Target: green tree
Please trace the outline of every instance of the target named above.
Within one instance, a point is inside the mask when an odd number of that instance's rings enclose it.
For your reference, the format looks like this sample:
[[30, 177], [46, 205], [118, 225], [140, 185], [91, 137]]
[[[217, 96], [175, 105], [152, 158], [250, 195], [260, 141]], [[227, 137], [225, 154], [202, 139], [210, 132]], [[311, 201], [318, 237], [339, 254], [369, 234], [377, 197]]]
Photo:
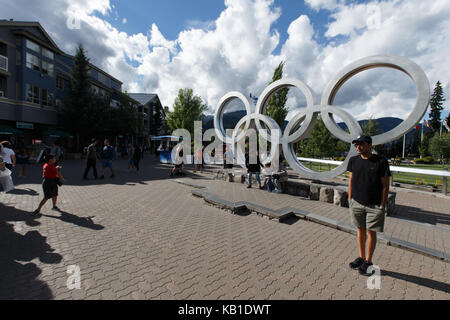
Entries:
[[446, 159], [450, 159], [450, 133], [443, 133], [441, 137], [439, 133], [440, 132], [436, 132], [434, 136], [430, 139], [429, 146], [429, 152], [435, 159], [439, 159], [441, 163], [443, 163], [445, 158]]
[[200, 97], [194, 94], [193, 90], [189, 88], [180, 89], [174, 103], [174, 111], [169, 113], [167, 117], [167, 123], [171, 130], [182, 129], [186, 129], [190, 132], [193, 137], [194, 134], [194, 121], [203, 121], [203, 112], [207, 110], [207, 106], [205, 105]]
[[443, 102], [445, 101], [444, 97], [443, 90], [441, 83], [438, 81], [436, 85], [433, 93], [430, 100], [430, 112], [429, 116], [430, 118], [429, 122], [431, 127], [434, 132], [440, 132], [441, 124], [441, 112], [444, 108], [443, 107]]
[[113, 131], [113, 136], [125, 135], [129, 136], [139, 133], [135, 130], [140, 126], [140, 120], [136, 113], [136, 111], [131, 101], [126, 93], [119, 93], [118, 104], [116, 108], [111, 108], [111, 127]]
[[[289, 111], [290, 110], [286, 107], [287, 97], [289, 90], [287, 87], [276, 92], [269, 100], [266, 107], [265, 114], [273, 119], [277, 122], [282, 130], [284, 126], [284, 122]], [[273, 76], [272, 81], [269, 83], [271, 84], [276, 81], [282, 79], [283, 75], [283, 69], [285, 64], [286, 63], [282, 61], [275, 70]]]
[[[372, 137], [380, 134], [381, 132], [379, 128], [379, 126], [378, 121], [374, 120], [370, 118], [369, 120], [362, 125], [362, 128], [363, 134], [367, 135]], [[378, 145], [374, 147], [374, 149], [378, 154], [382, 155], [386, 155], [387, 153], [387, 149], [385, 145]]]
[[429, 155], [429, 145], [430, 137], [429, 133], [424, 133], [422, 141], [420, 145], [419, 146], [419, 151], [421, 158], [423, 158]]
[[71, 84], [69, 93], [63, 104], [61, 110], [64, 123], [67, 130], [76, 136], [76, 150], [80, 151], [80, 142], [85, 140], [88, 133], [92, 127], [91, 124], [91, 114], [89, 113], [92, 97], [90, 91], [90, 80], [89, 71], [90, 65], [84, 49], [82, 45], [79, 45], [74, 60], [74, 64], [71, 70]]
[[303, 157], [322, 158], [328, 157], [333, 157], [335, 154], [337, 142], [330, 132], [325, 126], [322, 119], [321, 120], [320, 115], [308, 138], [301, 140], [299, 146], [301, 151], [300, 155]]

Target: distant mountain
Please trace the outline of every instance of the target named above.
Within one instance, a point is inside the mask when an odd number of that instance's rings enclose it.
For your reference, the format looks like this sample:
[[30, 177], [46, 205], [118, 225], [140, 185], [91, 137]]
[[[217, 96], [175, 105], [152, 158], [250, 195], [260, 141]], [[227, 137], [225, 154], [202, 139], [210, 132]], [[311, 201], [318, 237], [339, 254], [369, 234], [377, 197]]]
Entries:
[[[377, 119], [372, 119], [377, 122], [379, 130], [383, 133], [391, 130], [399, 125], [403, 120], [398, 118], [390, 117], [385, 117]], [[246, 111], [237, 111], [224, 114], [224, 129], [233, 129], [239, 121], [242, 118], [246, 115]], [[204, 130], [214, 128], [214, 116], [206, 116], [205, 119]], [[412, 128], [410, 132], [407, 135], [407, 140], [412, 139], [414, 134], [415, 128]], [[348, 127], [342, 122], [337, 124], [345, 130]], [[362, 126], [370, 120], [362, 120], [357, 122]], [[428, 133], [429, 128], [425, 126], [424, 131]], [[288, 122], [286, 120], [283, 129], [287, 126]], [[419, 130], [422, 130], [422, 124], [419, 124]]]

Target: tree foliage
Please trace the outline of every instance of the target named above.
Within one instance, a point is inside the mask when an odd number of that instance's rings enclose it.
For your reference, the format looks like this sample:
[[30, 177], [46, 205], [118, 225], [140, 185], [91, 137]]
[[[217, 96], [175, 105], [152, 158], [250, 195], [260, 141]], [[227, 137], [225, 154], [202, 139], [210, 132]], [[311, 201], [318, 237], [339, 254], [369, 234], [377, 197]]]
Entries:
[[191, 133], [192, 137], [194, 133], [194, 121], [203, 121], [203, 112], [207, 110], [207, 106], [205, 105], [200, 97], [194, 94], [193, 90], [189, 88], [180, 89], [174, 103], [174, 111], [169, 113], [167, 117], [167, 123], [171, 130], [182, 129], [186, 129]]
[[444, 162], [444, 159], [450, 159], [450, 133], [443, 133], [441, 137], [439, 133], [440, 132], [436, 132], [434, 136], [430, 139], [429, 146], [429, 153], [434, 157], [432, 158], [438, 159], [442, 162]]
[[90, 67], [89, 60], [82, 45], [80, 45], [74, 58], [74, 64], [71, 70], [71, 84], [69, 93], [62, 106], [61, 110], [65, 128], [76, 136], [76, 151], [81, 151], [81, 145], [94, 137], [101, 140], [106, 137], [113, 138], [119, 135], [133, 135], [141, 133], [143, 129], [136, 114], [136, 111], [126, 94], [119, 93], [119, 104], [116, 108], [111, 106], [111, 98], [109, 95], [103, 96], [98, 95], [91, 91], [91, 81], [89, 73]]
[[[278, 91], [269, 99], [265, 112], [266, 115], [272, 118], [277, 122], [282, 130], [284, 126], [284, 122], [289, 111], [290, 110], [286, 107], [287, 97], [289, 90], [287, 87]], [[282, 79], [283, 75], [283, 69], [285, 64], [286, 63], [282, 61], [275, 70], [272, 80], [270, 83], [271, 84], [276, 81]]]
[[429, 116], [430, 118], [429, 122], [431, 127], [434, 132], [439, 132], [441, 127], [441, 112], [444, 108], [443, 107], [443, 102], [445, 101], [444, 97], [443, 90], [441, 83], [438, 81], [436, 84], [435, 88], [430, 100], [430, 112]]
[[319, 117], [315, 125], [311, 131], [309, 137], [300, 141], [299, 146], [301, 153], [301, 157], [323, 158], [332, 157], [335, 155], [337, 140], [332, 136], [330, 132], [325, 126], [323, 120]]

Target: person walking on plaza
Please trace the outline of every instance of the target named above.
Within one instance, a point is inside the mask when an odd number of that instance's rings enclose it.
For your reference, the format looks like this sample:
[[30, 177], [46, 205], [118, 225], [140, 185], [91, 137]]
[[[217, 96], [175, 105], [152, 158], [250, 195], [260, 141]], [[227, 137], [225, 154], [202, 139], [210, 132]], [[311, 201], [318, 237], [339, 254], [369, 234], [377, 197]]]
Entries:
[[196, 173], [196, 171], [200, 169], [200, 172], [203, 173], [203, 146], [199, 146], [195, 152], [194, 169], [194, 171], [192, 172]]
[[2, 145], [3, 155], [2, 157], [5, 163], [6, 168], [7, 168], [11, 171], [13, 171], [13, 169], [16, 165], [16, 161], [15, 152], [11, 149], [11, 145], [9, 141], [2, 141], [1, 143]]
[[62, 151], [59, 145], [55, 142], [52, 145], [51, 149], [50, 147], [50, 154], [53, 154], [55, 156], [56, 162], [55, 164], [58, 165], [61, 159]]
[[111, 172], [111, 178], [115, 177], [114, 171], [112, 166], [114, 158], [115, 158], [115, 152], [108, 139], [104, 139], [104, 147], [101, 153], [102, 165], [102, 175], [99, 179], [104, 179], [104, 176], [107, 168], [109, 168]]
[[98, 179], [98, 177], [96, 165], [96, 161], [98, 157], [96, 147], [97, 143], [97, 139], [92, 139], [90, 144], [87, 150], [86, 158], [85, 163], [86, 161], [86, 168], [83, 177], [84, 180], [88, 180], [88, 174], [90, 170], [90, 168], [93, 168], [93, 171], [95, 179]]
[[17, 153], [16, 160], [17, 164], [19, 167], [19, 178], [26, 177], [26, 168], [29, 163], [29, 157], [25, 149], [21, 149], [19, 153], [18, 155]]
[[261, 180], [260, 181], [261, 163], [259, 157], [258, 152], [256, 152], [256, 163], [251, 163], [252, 158], [251, 160], [249, 153], [247, 151], [245, 155], [245, 160], [248, 176], [248, 184], [247, 188], [252, 188], [252, 175], [255, 173], [259, 188], [262, 189]]
[[61, 210], [57, 207], [58, 189], [58, 184], [60, 184], [60, 181], [66, 181], [60, 172], [61, 166], [55, 166], [56, 160], [54, 155], [51, 154], [46, 157], [45, 162], [43, 166], [43, 181], [42, 185], [44, 194], [44, 199], [40, 203], [38, 207], [31, 215], [37, 215], [48, 200], [52, 198], [52, 203], [53, 205], [52, 210], [57, 211]]
[[[351, 269], [358, 270], [360, 274], [366, 275], [368, 268], [372, 265], [372, 258], [375, 250], [377, 238], [377, 232], [384, 232], [385, 217], [385, 213], [389, 188], [389, 182], [391, 174], [388, 162], [385, 158], [372, 153], [372, 137], [363, 135], [351, 142], [354, 144], [359, 155], [351, 158], [347, 169], [350, 173], [348, 192], [349, 204], [352, 224], [358, 229], [357, 234], [357, 238], [359, 253], [359, 257], [348, 265]], [[366, 240], [367, 242], [367, 253], [366, 250]]]
[[137, 144], [134, 148], [133, 157], [133, 165], [136, 169], [137, 172], [139, 172], [140, 168], [139, 169], [139, 164], [142, 157], [142, 154], [141, 149]]
[[134, 153], [135, 151], [131, 143], [128, 143], [128, 145], [126, 149], [128, 160], [128, 170], [131, 170], [134, 166], [134, 160], [133, 162], [134, 157]]

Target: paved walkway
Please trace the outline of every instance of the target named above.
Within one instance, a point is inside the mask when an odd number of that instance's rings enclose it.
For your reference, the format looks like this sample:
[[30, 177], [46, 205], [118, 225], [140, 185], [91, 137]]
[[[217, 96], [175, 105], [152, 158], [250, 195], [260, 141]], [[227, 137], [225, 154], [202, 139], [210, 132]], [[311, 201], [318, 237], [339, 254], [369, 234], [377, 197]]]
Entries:
[[[386, 218], [385, 235], [413, 243], [418, 245], [450, 254], [450, 195], [448, 198], [440, 197], [422, 192], [415, 192], [407, 189], [393, 188], [396, 193], [396, 209], [394, 215]], [[246, 185], [231, 183], [213, 180], [215, 181], [201, 181], [201, 185], [208, 187], [210, 193], [219, 195], [222, 199], [234, 202], [243, 201], [243, 200], [275, 210], [285, 207], [292, 207], [297, 208], [344, 223], [351, 224], [349, 210], [335, 205], [284, 194], [276, 194], [257, 189], [256, 185], [251, 189], [246, 189]]]
[[[81, 162], [71, 161], [64, 164], [64, 174], [69, 180], [60, 190], [59, 206], [63, 212], [51, 211], [48, 203], [39, 218], [31, 218], [29, 213], [36, 208], [42, 196], [39, 167], [32, 167], [27, 179], [15, 179], [17, 187], [13, 193], [0, 195], [0, 299], [450, 299], [450, 271], [448, 263], [404, 250], [379, 244], [373, 261], [382, 269], [381, 290], [367, 289], [367, 278], [348, 268], [348, 262], [356, 257], [356, 239], [352, 235], [310, 222], [300, 220], [289, 223], [277, 223], [252, 215], [242, 216], [229, 214], [219, 209], [205, 205], [203, 200], [191, 196], [191, 188], [175, 183], [168, 178], [169, 169], [147, 157], [141, 174], [127, 172], [125, 160], [116, 162], [117, 177], [113, 179], [81, 181], [83, 167]], [[197, 184], [210, 184], [219, 194], [226, 194], [235, 199], [242, 197], [249, 201], [267, 199], [267, 205], [277, 206], [276, 201], [298, 203], [284, 194], [278, 198], [259, 190], [247, 190], [243, 186], [208, 180], [195, 176]], [[304, 209], [319, 210], [324, 213], [345, 210], [331, 205], [301, 199]], [[81, 271], [80, 289], [69, 289], [67, 283], [76, 283], [72, 269]], [[437, 237], [429, 234], [431, 228], [423, 228], [425, 239]], [[436, 248], [448, 248], [443, 240], [436, 241]], [[434, 212], [432, 207], [423, 204], [427, 211]], [[413, 224], [402, 220], [397, 225]], [[412, 208], [416, 202], [408, 202]]]

